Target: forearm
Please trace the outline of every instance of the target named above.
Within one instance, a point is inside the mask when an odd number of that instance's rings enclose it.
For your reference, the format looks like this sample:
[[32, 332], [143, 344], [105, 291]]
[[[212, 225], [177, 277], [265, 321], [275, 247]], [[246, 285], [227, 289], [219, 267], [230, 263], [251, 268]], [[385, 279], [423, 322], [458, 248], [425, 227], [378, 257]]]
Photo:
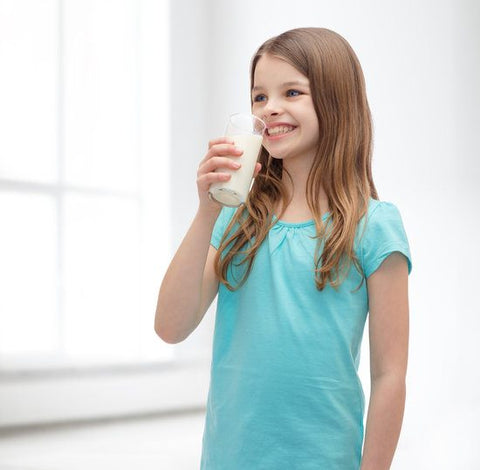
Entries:
[[214, 213], [197, 212], [196, 216], [171, 262], [164, 277], [159, 291], [155, 319], [155, 330], [160, 337], [166, 341], [173, 343], [181, 341], [191, 333], [198, 323], [198, 312], [201, 300], [202, 281], [212, 232], [216, 218]]
[[362, 459], [360, 470], [389, 470], [400, 434], [403, 418], [405, 403], [406, 390], [404, 377], [386, 375], [373, 381], [372, 380], [371, 393], [366, 425], [365, 440]]

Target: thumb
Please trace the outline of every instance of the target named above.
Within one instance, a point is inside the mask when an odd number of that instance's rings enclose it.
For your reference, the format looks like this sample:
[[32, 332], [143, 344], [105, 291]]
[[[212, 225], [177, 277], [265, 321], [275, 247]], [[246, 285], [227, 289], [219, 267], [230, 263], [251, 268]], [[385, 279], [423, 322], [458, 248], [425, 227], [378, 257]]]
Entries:
[[262, 167], [261, 163], [257, 162], [255, 168], [254, 172], [254, 176], [255, 178], [260, 171]]

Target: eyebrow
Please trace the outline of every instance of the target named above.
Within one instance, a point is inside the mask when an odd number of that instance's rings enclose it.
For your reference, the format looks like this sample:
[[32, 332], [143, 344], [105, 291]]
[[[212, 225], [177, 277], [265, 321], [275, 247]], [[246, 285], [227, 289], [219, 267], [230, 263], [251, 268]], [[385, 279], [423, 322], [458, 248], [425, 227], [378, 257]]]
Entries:
[[[301, 86], [307, 87], [310, 85], [306, 82], [300, 81], [289, 81], [291, 82], [286, 82], [281, 85], [282, 87], [289, 86], [296, 86], [300, 85]], [[260, 86], [256, 86], [252, 88], [252, 91], [257, 91], [262, 89], [264, 88]]]

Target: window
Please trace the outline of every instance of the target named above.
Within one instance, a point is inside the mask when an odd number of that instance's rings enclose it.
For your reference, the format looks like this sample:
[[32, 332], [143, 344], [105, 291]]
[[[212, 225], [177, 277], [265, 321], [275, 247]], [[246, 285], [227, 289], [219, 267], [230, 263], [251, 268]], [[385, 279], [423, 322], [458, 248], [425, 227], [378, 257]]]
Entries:
[[153, 330], [153, 319], [157, 292], [169, 257], [168, 111], [168, 6], [163, 0], [2, 0], [0, 8], [0, 270], [0, 370], [37, 369], [77, 365], [133, 363], [170, 360], [173, 348], [157, 339]]

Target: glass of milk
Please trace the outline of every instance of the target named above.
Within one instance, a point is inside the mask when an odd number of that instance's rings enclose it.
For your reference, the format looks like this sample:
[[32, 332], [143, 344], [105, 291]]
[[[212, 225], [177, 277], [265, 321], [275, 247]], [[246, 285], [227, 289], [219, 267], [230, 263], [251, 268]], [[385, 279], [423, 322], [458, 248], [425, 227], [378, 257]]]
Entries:
[[236, 156], [228, 157], [242, 164], [239, 169], [219, 168], [217, 172], [227, 173], [232, 176], [228, 181], [212, 183], [209, 189], [209, 196], [223, 205], [231, 207], [237, 207], [245, 203], [252, 184], [252, 180], [256, 164], [261, 148], [266, 124], [260, 119], [250, 114], [238, 113], [230, 116], [226, 127], [225, 136], [230, 138], [234, 141], [234, 145], [242, 149], [243, 153], [240, 157]]

